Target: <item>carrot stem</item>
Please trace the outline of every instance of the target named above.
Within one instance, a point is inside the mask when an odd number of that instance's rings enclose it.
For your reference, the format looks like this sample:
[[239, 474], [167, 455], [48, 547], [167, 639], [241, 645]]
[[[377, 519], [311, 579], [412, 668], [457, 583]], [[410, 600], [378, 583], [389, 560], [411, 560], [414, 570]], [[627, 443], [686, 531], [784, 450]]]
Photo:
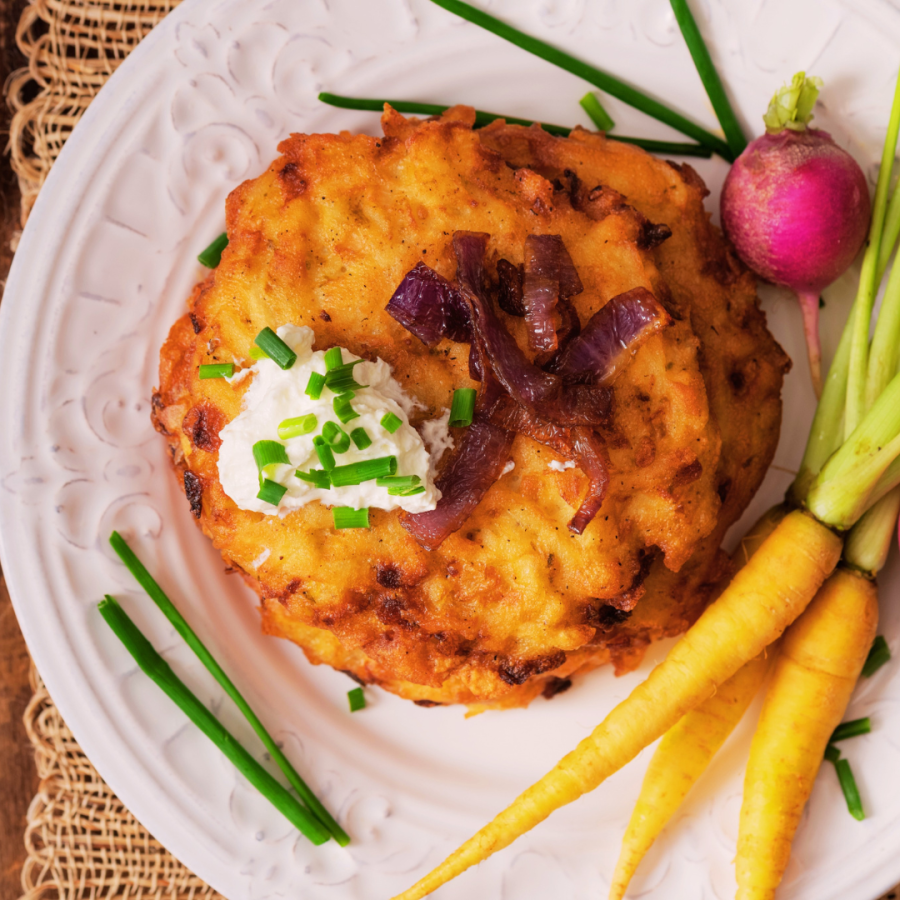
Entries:
[[900, 127], [900, 73], [899, 71], [880, 167], [867, 245], [864, 256], [856, 300], [857, 312], [854, 321], [852, 346], [851, 345], [844, 427], [845, 436], [849, 437], [860, 423], [866, 411], [866, 380], [868, 369], [869, 335], [871, 317], [878, 286], [877, 274], [886, 214], [888, 194]]
[[885, 565], [890, 548], [893, 543], [900, 507], [900, 487], [896, 487], [871, 506], [868, 510], [851, 529], [845, 542], [844, 557], [847, 564], [873, 576]]

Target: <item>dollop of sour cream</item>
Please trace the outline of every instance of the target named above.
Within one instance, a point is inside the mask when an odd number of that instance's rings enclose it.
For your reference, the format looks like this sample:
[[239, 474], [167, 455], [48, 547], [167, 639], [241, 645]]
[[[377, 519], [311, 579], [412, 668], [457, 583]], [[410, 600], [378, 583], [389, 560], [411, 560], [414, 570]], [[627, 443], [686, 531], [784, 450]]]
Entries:
[[[283, 371], [272, 359], [261, 359], [249, 370], [254, 378], [244, 395], [241, 413], [221, 430], [218, 469], [222, 489], [241, 509], [282, 516], [316, 500], [327, 506], [342, 506], [357, 509], [372, 507], [388, 510], [399, 508], [414, 514], [434, 509], [442, 493], [434, 486], [430, 455], [417, 431], [409, 423], [409, 415], [419, 403], [405, 393], [385, 361], [363, 361], [353, 369], [354, 379], [365, 388], [356, 391], [351, 406], [360, 416], [343, 425], [333, 410], [334, 393], [326, 387], [317, 401], [305, 394], [311, 373], [326, 374], [324, 352], [311, 350], [316, 336], [310, 328], [288, 324], [277, 328], [277, 334], [298, 356], [292, 368]], [[397, 457], [397, 475], [418, 475], [425, 492], [406, 497], [391, 495], [373, 480], [361, 484], [323, 489], [295, 477], [294, 472], [322, 468], [312, 441], [328, 420], [337, 424], [347, 433], [362, 426], [373, 443], [362, 451], [352, 442], [348, 451], [334, 456], [337, 466], [385, 456]], [[291, 465], [277, 465], [267, 472], [269, 478], [288, 488], [277, 507], [258, 498], [259, 478], [252, 447], [259, 440], [279, 440], [285, 447]], [[317, 416], [317, 426], [312, 433], [281, 441], [276, 432], [281, 421], [309, 414]], [[389, 411], [399, 417], [402, 424], [392, 435], [380, 423]], [[360, 358], [343, 349], [344, 364]]]

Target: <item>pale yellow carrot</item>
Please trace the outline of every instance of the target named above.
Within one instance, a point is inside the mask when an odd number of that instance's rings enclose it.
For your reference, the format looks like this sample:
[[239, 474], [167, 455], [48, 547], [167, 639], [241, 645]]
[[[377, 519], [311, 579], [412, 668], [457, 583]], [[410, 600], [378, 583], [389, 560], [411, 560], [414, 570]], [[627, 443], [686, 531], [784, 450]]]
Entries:
[[[610, 900], [621, 900], [640, 862], [733, 729], [738, 723], [762, 684], [773, 656], [773, 647], [747, 663], [717, 689], [714, 695], [689, 712], [664, 735], [651, 760], [644, 778], [639, 796], [623, 838], [622, 847], [612, 880], [609, 895]], [[777, 506], [764, 515], [744, 537], [732, 557], [738, 568], [742, 568], [786, 514], [785, 506]]]
[[738, 886], [737, 900], [772, 900], [789, 860], [791, 844], [832, 732], [840, 722], [875, 635], [878, 617], [876, 586], [868, 579], [842, 567], [830, 577], [806, 611], [786, 632], [750, 750], [740, 820], [736, 866]]
[[746, 664], [733, 676], [719, 687], [715, 694], [687, 714], [665, 734], [651, 760], [643, 781], [640, 794], [627, 827], [610, 888], [609, 900], [621, 900], [638, 865], [724, 742], [739, 722], [763, 683], [772, 658], [777, 651], [770, 650]]
[[725, 590], [672, 649], [665, 660], [586, 738], [548, 773], [416, 885], [399, 895], [395, 900], [417, 900], [514, 841], [557, 809], [595, 788], [678, 722], [685, 713], [706, 699], [745, 663], [763, 652], [805, 608], [840, 557], [842, 542], [838, 536], [807, 514], [796, 510], [785, 518]]

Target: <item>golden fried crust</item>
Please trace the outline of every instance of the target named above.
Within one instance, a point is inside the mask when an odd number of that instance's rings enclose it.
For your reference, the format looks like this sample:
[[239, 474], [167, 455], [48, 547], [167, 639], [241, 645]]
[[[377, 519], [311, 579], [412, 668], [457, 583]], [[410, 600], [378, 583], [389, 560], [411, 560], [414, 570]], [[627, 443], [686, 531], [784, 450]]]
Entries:
[[[188, 314], [175, 324], [161, 352], [160, 387], [154, 396], [154, 420], [168, 440], [193, 511], [228, 563], [244, 571], [261, 598], [264, 627], [300, 642], [313, 662], [326, 661], [414, 700], [519, 706], [571, 673], [612, 659], [620, 671], [635, 666], [650, 639], [681, 630], [702, 610], [714, 580], [719, 533], [723, 463], [719, 426], [707, 398], [718, 369], [706, 359], [720, 347], [712, 329], [693, 328], [692, 279], [713, 280], [699, 270], [675, 278], [662, 251], [640, 248], [644, 217], [627, 206], [596, 220], [577, 210], [530, 150], [529, 165], [519, 165], [505, 151], [502, 132], [471, 132], [471, 112], [459, 107], [439, 121], [415, 122], [387, 109], [381, 140], [361, 135], [294, 135], [279, 146], [282, 155], [263, 175], [236, 188], [227, 201], [228, 246], [218, 267], [191, 295]], [[238, 414], [247, 382], [198, 381], [197, 366], [221, 360], [250, 365], [249, 350], [258, 331], [290, 322], [314, 328], [317, 350], [338, 344], [365, 358], [385, 358], [402, 385], [424, 405], [418, 421], [441, 414], [457, 387], [469, 386], [466, 346], [444, 341], [430, 351], [383, 311], [401, 277], [421, 259], [451, 280], [456, 272], [450, 239], [455, 229], [489, 232], [489, 274], [501, 257], [521, 264], [525, 237], [532, 233], [561, 234], [586, 288], [574, 301], [582, 322], [615, 295], [642, 285], [670, 302], [682, 319], [645, 343], [614, 385], [614, 418], [606, 432], [612, 480], [602, 510], [580, 537], [565, 528], [588, 486], [580, 470], [550, 471], [551, 450], [519, 435], [513, 447], [514, 469], [493, 486], [462, 529], [427, 553], [400, 526], [397, 513], [371, 510], [372, 529], [334, 532], [330, 510], [314, 503], [282, 518], [239, 510], [221, 489], [217, 475], [218, 429]], [[752, 284], [739, 280], [720, 291], [760, 326], [745, 340], [762, 362], [741, 387], [753, 396], [761, 379], [780, 383], [780, 368], [770, 364], [772, 343], [756, 310]], [[777, 436], [777, 399], [761, 414], [769, 430], [762, 436], [748, 426], [756, 463], [768, 462]], [[724, 495], [729, 509], [753, 481], [743, 468]], [[524, 347], [523, 322], [506, 318]], [[690, 202], [691, 189], [675, 169], [671, 172]], [[721, 260], [724, 250], [713, 242], [705, 257]], [[264, 548], [271, 551], [264, 564], [253, 566]]]

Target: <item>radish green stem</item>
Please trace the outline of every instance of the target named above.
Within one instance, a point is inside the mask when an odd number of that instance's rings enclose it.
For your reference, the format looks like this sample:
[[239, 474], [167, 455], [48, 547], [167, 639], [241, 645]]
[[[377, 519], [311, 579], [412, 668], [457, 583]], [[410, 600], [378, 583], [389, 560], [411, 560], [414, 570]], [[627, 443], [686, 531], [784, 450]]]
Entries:
[[223, 688], [247, 720], [287, 779], [310, 809], [341, 846], [349, 844], [349, 838], [296, 771], [239, 691], [178, 610], [121, 535], [115, 531], [110, 535], [110, 544], [130, 572], [206, 668]]
[[869, 352], [865, 399], [867, 410], [872, 405], [891, 379], [897, 373], [900, 360], [900, 265], [895, 264], [890, 275], [879, 313]]
[[900, 125], [900, 71], [898, 76], [879, 173], [868, 240], [863, 262], [856, 302], [857, 314], [854, 321], [853, 338], [851, 347], [844, 429], [845, 436], [849, 436], [858, 426], [866, 411], [866, 379], [868, 367], [868, 353], [870, 321], [878, 284], [876, 279], [886, 212], [887, 200]]
[[730, 162], [735, 158], [726, 142], [663, 104], [611, 75], [511, 26], [473, 6], [460, 0], [431, 0], [437, 5], [452, 13], [581, 78], [608, 94], [665, 123], [702, 144]]
[[579, 102], [582, 107], [598, 130], [605, 132], [611, 131], [616, 126], [614, 122], [600, 102], [595, 93], [589, 92], [583, 96]]
[[900, 487], [896, 487], [867, 510], [849, 532], [844, 549], [844, 559], [847, 564], [873, 577], [885, 565], [889, 550], [893, 543], [900, 507]]
[[[326, 104], [341, 108], [381, 112], [386, 102], [399, 112], [420, 115], [438, 116], [451, 107], [439, 104], [429, 104], [409, 101], [366, 98], [354, 98], [323, 92], [318, 95], [318, 99]], [[655, 153], [709, 158], [713, 153], [710, 149], [699, 144], [657, 140], [615, 135], [614, 140], [638, 146], [649, 152]], [[568, 127], [536, 122], [524, 119], [476, 110], [475, 128], [481, 128], [498, 119], [502, 119], [510, 124], [528, 127], [538, 123], [548, 133], [565, 137], [573, 130]]]
[[141, 670], [163, 690], [188, 717], [224, 754], [245, 778], [295, 826], [317, 846], [329, 840], [329, 833], [314, 815], [305, 808], [283, 787], [260, 764], [212, 714], [175, 674], [171, 668], [153, 647], [114, 598], [107, 596], [98, 606], [101, 615], [134, 659]]
[[890, 464], [900, 453], [900, 374], [894, 378], [840, 449], [831, 456], [814, 483], [807, 499], [808, 509], [823, 523], [842, 530], [850, 528], [865, 511], [873, 489]]
[[733, 157], [737, 158], [747, 146], [747, 142], [692, 13], [686, 0], [670, 0], [675, 16], [704, 87], [722, 128]]

